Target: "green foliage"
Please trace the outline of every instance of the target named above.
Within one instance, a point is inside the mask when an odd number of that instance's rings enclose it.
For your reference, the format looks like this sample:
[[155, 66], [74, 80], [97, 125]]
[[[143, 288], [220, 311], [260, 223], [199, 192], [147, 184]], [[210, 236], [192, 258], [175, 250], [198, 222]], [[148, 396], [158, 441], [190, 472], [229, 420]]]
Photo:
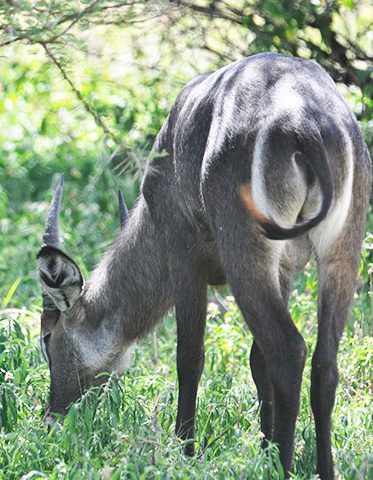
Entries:
[[[29, 328], [21, 328], [17, 320], [33, 322], [36, 318], [28, 313], [27, 319], [15, 313], [0, 316], [0, 478], [17, 479], [29, 474], [28, 478], [73, 479], [100, 478], [207, 479], [244, 478], [263, 480], [283, 479], [275, 446], [266, 454], [259, 450], [259, 407], [248, 364], [251, 339], [235, 304], [228, 298], [228, 311], [223, 316], [213, 304], [209, 309], [206, 339], [206, 363], [199, 394], [197, 424], [197, 455], [194, 459], [185, 458], [180, 452], [181, 447], [173, 432], [176, 410], [176, 385], [175, 324], [173, 316], [167, 317], [155, 336], [142, 342], [134, 351], [131, 369], [119, 380], [113, 377], [107, 385], [87, 392], [81, 401], [72, 406], [60, 432], [48, 432], [42, 422], [42, 416], [48, 393], [48, 371], [39, 353], [36, 338], [30, 335]], [[357, 332], [343, 336], [339, 361], [341, 375], [334, 418], [333, 437], [336, 467], [341, 479], [366, 478], [371, 448], [371, 436], [367, 435], [371, 428], [369, 384], [371, 375], [371, 339]], [[296, 433], [295, 466], [294, 479], [314, 478], [315, 447], [314, 432], [309, 402], [310, 368], [310, 352], [305, 371], [300, 414]], [[304, 309], [310, 324], [307, 339], [309, 346], [315, 342], [315, 312]], [[299, 302], [306, 306], [309, 293], [299, 294], [292, 306]]]
[[[288, 54], [316, 60], [326, 69], [335, 81], [351, 86], [355, 102], [355, 113], [367, 124], [371, 119], [373, 106], [372, 101], [373, 94], [372, 71], [373, 49], [369, 33], [373, 17], [373, 9], [370, 3], [364, 0], [318, 1], [300, 0], [296, 1], [284, 0], [280, 2], [275, 0], [240, 0], [233, 2], [226, 2], [222, 0], [181, 0], [177, 3], [184, 7], [183, 16], [174, 21], [174, 28], [182, 31], [189, 48], [203, 48], [211, 54], [218, 65], [226, 64], [228, 59], [233, 60], [249, 55], [269, 51]], [[196, 38], [200, 39], [196, 46]]]
[[100, 82], [93, 63], [84, 66], [85, 76], [80, 87], [102, 115], [113, 112], [111, 127], [122, 134], [137, 159], [137, 175], [123, 175], [126, 153], [116, 154], [117, 148], [83, 109], [76, 106], [76, 99], [68, 87], [55, 74], [54, 67], [44, 61], [38, 50], [30, 49], [30, 55], [25, 58], [23, 49], [14, 50], [12, 58], [4, 59], [2, 85], [0, 93], [0, 293], [5, 299], [11, 285], [19, 278], [24, 279], [12, 299], [12, 306], [21, 306], [25, 301], [39, 295], [33, 272], [36, 254], [39, 248], [47, 208], [58, 174], [65, 173], [66, 183], [62, 219], [62, 229], [67, 248], [77, 252], [82, 262], [91, 270], [102, 252], [116, 235], [119, 223], [116, 192], [119, 186], [124, 191], [129, 207], [133, 206], [138, 193], [140, 178], [155, 137], [166, 115], [176, 91], [165, 101], [159, 100], [170, 95], [169, 81], [165, 81], [166, 71], [162, 76], [156, 72], [144, 73], [138, 69], [128, 74], [122, 83], [120, 93], [112, 82], [109, 74], [110, 64], [102, 62], [102, 76]]
[[0, 2], [0, 32], [1, 46], [13, 43], [17, 41], [24, 41], [30, 43], [60, 43], [64, 41], [74, 42], [74, 35], [71, 31], [74, 27], [84, 30], [94, 24], [114, 24], [122, 22], [130, 23], [136, 17], [150, 14], [159, 2], [141, 2], [106, 0], [82, 0], [78, 2], [71, 0], [62, 0], [55, 2], [49, 2], [45, 0], [37, 0], [31, 3], [26, 0], [17, 0], [17, 2]]
[[[26, 0], [15, 2], [1, 2], [0, 7], [0, 47], [18, 43], [38, 45], [44, 50], [50, 60], [59, 68], [52, 55], [56, 55], [66, 61], [76, 57], [76, 49], [89, 51], [89, 43], [82, 40], [82, 32], [86, 35], [99, 25], [120, 29], [121, 38], [128, 41], [128, 31], [132, 31], [131, 42], [139, 62], [149, 55], [149, 46], [155, 42], [151, 57], [155, 57], [154, 65], [164, 67], [164, 60], [172, 54], [172, 63], [179, 64], [179, 54], [183, 59], [187, 53], [191, 64], [200, 65], [200, 59], [209, 58], [219, 64], [264, 51], [274, 51], [314, 59], [327, 69], [335, 81], [352, 86], [356, 100], [356, 113], [368, 123], [371, 117], [373, 105], [372, 74], [372, 44], [369, 32], [373, 17], [373, 8], [367, 0], [324, 0], [314, 1], [238, 0], [232, 3], [221, 0], [181, 0], [177, 2], [157, 0], [124, 1], [106, 0], [86, 0], [78, 2], [71, 0], [61, 0], [54, 2], [40, 0], [31, 3]], [[131, 25], [136, 25], [136, 30], [131, 30]]]

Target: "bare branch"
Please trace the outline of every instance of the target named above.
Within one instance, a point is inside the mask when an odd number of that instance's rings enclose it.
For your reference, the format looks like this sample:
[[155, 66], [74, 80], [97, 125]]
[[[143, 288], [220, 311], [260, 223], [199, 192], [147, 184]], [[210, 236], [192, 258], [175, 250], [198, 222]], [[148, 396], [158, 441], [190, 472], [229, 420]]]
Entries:
[[0, 48], [11, 44], [19, 41], [25, 39], [25, 37], [24, 37], [18, 36], [20, 37], [16, 37], [7, 41], [0, 43]]
[[62, 24], [69, 20], [72, 20], [70, 24], [61, 32], [54, 37], [48, 40], [46, 40], [46, 43], [52, 43], [55, 39], [60, 37], [65, 34], [84, 16], [93, 10], [94, 8], [101, 0], [95, 0], [92, 2], [86, 7], [75, 15], [70, 17], [68, 20], [67, 16], [65, 19], [61, 19], [57, 24], [57, 25], [61, 25]]

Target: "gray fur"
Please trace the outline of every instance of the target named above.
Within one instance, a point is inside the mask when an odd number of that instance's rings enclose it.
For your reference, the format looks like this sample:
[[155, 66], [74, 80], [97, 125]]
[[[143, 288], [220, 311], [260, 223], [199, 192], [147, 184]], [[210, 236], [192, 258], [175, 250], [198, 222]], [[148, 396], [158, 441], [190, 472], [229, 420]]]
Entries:
[[[85, 284], [78, 299], [52, 326], [47, 350], [51, 363], [51, 391], [49, 411], [62, 413], [80, 394], [80, 388], [94, 384], [96, 373], [113, 370], [119, 363], [119, 355], [150, 330], [171, 306], [175, 304], [177, 325], [177, 363], [179, 382], [179, 398], [176, 433], [184, 439], [193, 438], [197, 388], [204, 361], [203, 339], [206, 311], [207, 285], [229, 284], [254, 338], [250, 361], [261, 404], [261, 426], [266, 439], [278, 443], [285, 472], [291, 469], [294, 431], [306, 350], [304, 341], [291, 320], [287, 304], [295, 271], [302, 269], [312, 254], [317, 259], [320, 278], [319, 307], [319, 338], [313, 361], [312, 386], [312, 406], [315, 417], [318, 447], [318, 472], [323, 480], [334, 478], [330, 444], [330, 419], [337, 379], [336, 357], [338, 344], [353, 296], [371, 182], [370, 160], [355, 118], [327, 74], [314, 62], [272, 54], [262, 54], [237, 62], [214, 73], [202, 75], [188, 83], [177, 99], [155, 142], [154, 151], [168, 153], [151, 160], [144, 177], [138, 204], [110, 249]], [[260, 215], [246, 209], [239, 190], [249, 184]], [[265, 218], [265, 226], [289, 235], [286, 240], [276, 241], [266, 238], [260, 218]], [[193, 444], [189, 442], [185, 449], [187, 454], [193, 454]]]

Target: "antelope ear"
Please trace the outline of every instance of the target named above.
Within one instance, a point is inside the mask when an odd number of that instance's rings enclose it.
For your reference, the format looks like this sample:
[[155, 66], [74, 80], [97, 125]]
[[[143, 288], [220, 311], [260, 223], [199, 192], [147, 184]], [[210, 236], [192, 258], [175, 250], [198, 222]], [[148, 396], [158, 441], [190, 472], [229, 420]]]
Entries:
[[39, 277], [44, 291], [51, 297], [59, 311], [65, 311], [71, 309], [80, 295], [83, 285], [83, 277], [79, 268], [73, 260], [60, 250], [54, 247], [48, 246], [43, 246], [37, 256], [37, 262]]

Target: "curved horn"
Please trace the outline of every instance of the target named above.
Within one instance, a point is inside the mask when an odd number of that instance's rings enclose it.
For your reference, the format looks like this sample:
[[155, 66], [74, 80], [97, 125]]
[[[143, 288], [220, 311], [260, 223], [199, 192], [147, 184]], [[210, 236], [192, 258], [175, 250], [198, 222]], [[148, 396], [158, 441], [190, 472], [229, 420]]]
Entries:
[[118, 191], [119, 209], [120, 221], [121, 229], [123, 229], [128, 219], [129, 215], [127, 207], [122, 193], [120, 189]]
[[63, 193], [64, 181], [64, 175], [62, 174], [59, 184], [56, 190], [52, 201], [50, 206], [48, 215], [45, 226], [45, 230], [43, 236], [43, 243], [48, 246], [59, 247], [59, 215], [62, 197]]

